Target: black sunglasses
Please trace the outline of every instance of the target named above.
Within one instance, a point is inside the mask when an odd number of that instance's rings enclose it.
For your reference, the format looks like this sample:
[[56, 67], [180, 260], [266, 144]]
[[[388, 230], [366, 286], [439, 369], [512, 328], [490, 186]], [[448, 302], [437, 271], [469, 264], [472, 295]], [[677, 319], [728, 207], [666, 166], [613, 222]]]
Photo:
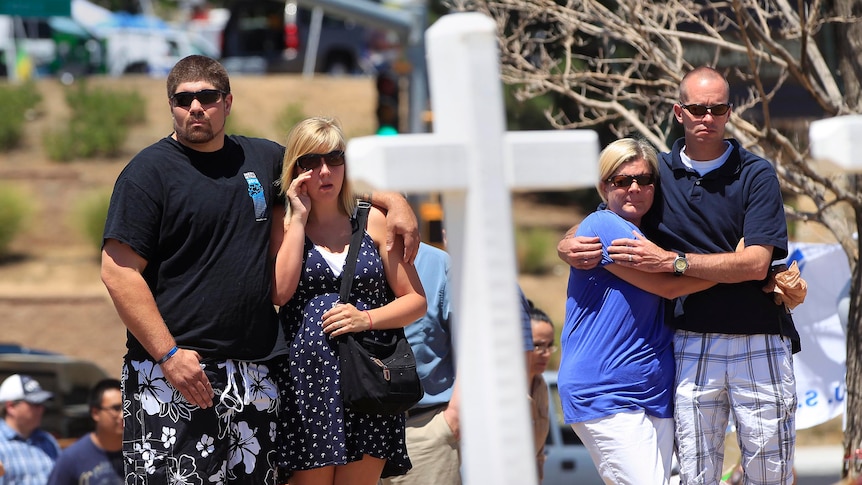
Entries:
[[680, 103], [681, 107], [689, 111], [692, 115], [700, 117], [705, 116], [708, 112], [714, 116], [723, 116], [729, 111], [732, 106], [733, 105], [725, 103], [708, 106], [700, 104], [689, 104], [685, 105]]
[[618, 188], [629, 187], [631, 186], [633, 182], [637, 182], [639, 186], [652, 185], [655, 183], [655, 174], [640, 174], [638, 175], [617, 175], [609, 177], [606, 181], [614, 186]]
[[170, 98], [174, 106], [181, 107], [190, 107], [194, 99], [197, 99], [201, 105], [209, 105], [218, 102], [225, 93], [219, 90], [211, 89], [206, 89], [195, 92], [181, 92], [173, 94]]
[[312, 153], [300, 156], [296, 159], [296, 163], [304, 170], [312, 170], [320, 167], [324, 161], [329, 166], [339, 166], [345, 163], [344, 151], [340, 150], [335, 150], [325, 154], [320, 154]]

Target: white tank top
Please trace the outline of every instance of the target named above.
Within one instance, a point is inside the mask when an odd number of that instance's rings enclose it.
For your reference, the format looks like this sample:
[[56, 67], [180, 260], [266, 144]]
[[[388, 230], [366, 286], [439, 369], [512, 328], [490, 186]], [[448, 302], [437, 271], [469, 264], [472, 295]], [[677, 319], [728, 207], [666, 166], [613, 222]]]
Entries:
[[337, 277], [342, 273], [347, 254], [347, 247], [342, 253], [333, 253], [319, 245], [314, 245], [315, 248], [321, 255], [327, 263], [333, 273]]

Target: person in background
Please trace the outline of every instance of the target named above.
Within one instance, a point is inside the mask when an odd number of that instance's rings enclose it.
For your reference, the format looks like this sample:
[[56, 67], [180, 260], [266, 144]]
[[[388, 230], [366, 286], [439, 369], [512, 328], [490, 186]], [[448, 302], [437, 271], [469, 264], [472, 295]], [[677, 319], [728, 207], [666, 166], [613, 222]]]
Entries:
[[[227, 71], [217, 60], [194, 54], [178, 61], [167, 76], [165, 101], [173, 122], [173, 133], [140, 151], [125, 167], [114, 185], [103, 237], [101, 277], [128, 332], [123, 370], [124, 408], [124, 457], [128, 475], [159, 484], [171, 480], [266, 484], [275, 483], [275, 430], [277, 425], [278, 389], [271, 374], [273, 361], [288, 350], [277, 348], [279, 325], [271, 297], [273, 260], [277, 248], [270, 245], [272, 231], [281, 233], [284, 209], [277, 184], [281, 175], [284, 147], [270, 140], [225, 134], [225, 128], [234, 100]], [[398, 194], [374, 192], [372, 202], [387, 209], [387, 244], [397, 241], [406, 261], [412, 261], [418, 248], [418, 226], [410, 205]]]
[[460, 433], [458, 399], [459, 393], [457, 385], [455, 361], [455, 338], [450, 304], [449, 281], [450, 258], [447, 252], [425, 243], [421, 243], [415, 264], [428, 301], [426, 315], [404, 328], [417, 362], [417, 369], [425, 393], [422, 399], [406, 413], [406, 444], [412, 467], [406, 474], [383, 479], [383, 485], [461, 485]]
[[[356, 261], [346, 261], [353, 231], [353, 215], [356, 201], [347, 173], [348, 164], [344, 153], [346, 142], [341, 126], [332, 118], [314, 117], [299, 122], [288, 134], [281, 185], [288, 204], [282, 232], [273, 231], [272, 247], [277, 248], [272, 289], [272, 302], [280, 307], [279, 315], [290, 354], [276, 366], [275, 374], [281, 393], [280, 425], [277, 430], [279, 467], [290, 471], [290, 485], [375, 485], [387, 463], [394, 474], [402, 474], [410, 468], [405, 442], [404, 414], [394, 415], [360, 413], [345, 405], [341, 398], [339, 361], [333, 340], [347, 333], [365, 332], [365, 338], [384, 341], [393, 337], [392, 330], [406, 326], [426, 313], [426, 300], [416, 268], [403, 260], [401, 243], [397, 242], [390, 251], [385, 246], [385, 216], [379, 209], [371, 208]], [[357, 268], [349, 303], [338, 301], [344, 264], [355, 264]]]
[[[644, 227], [651, 240], [621, 236], [608, 250], [615, 265], [657, 274], [685, 274], [719, 283], [705, 292], [677, 297], [666, 322], [675, 329], [674, 344], [676, 366], [675, 420], [680, 476], [683, 485], [717, 483], [721, 476], [726, 429], [730, 414], [734, 414], [745, 482], [789, 485], [793, 479], [797, 397], [792, 355], [795, 330], [783, 305], [777, 305], [772, 294], [762, 291], [773, 261], [787, 257], [787, 226], [779, 180], [772, 163], [745, 149], [738, 140], [724, 138], [732, 110], [729, 85], [722, 73], [704, 65], [686, 73], [679, 85], [679, 102], [672, 107], [675, 120], [683, 126], [684, 137], [675, 141], [670, 152], [661, 154], [660, 196]], [[562, 258], [575, 268], [585, 269], [596, 263], [594, 241], [566, 237], [557, 248]]]
[[579, 225], [576, 235], [598, 237], [602, 243], [601, 266], [585, 271], [571, 269], [567, 289], [566, 318], [561, 334], [562, 353], [558, 377], [558, 387], [566, 423], [570, 424], [586, 446], [601, 477], [608, 484], [643, 484], [660, 485], [669, 483], [674, 445], [673, 396], [674, 359], [672, 345], [672, 330], [664, 324], [664, 297], [669, 298], [706, 289], [715, 283], [669, 274], [653, 275], [617, 264], [608, 256], [607, 249], [613, 240], [639, 232], [641, 220], [653, 204], [658, 171], [657, 153], [647, 142], [624, 137], [608, 145], [600, 154], [597, 188], [606, 208], [589, 214]]
[[533, 350], [532, 365], [530, 375], [531, 380], [529, 389], [532, 400], [532, 417], [539, 484], [544, 479], [545, 447], [550, 428], [549, 405], [549, 391], [543, 375], [548, 365], [551, 356], [558, 348], [554, 345], [555, 327], [549, 316], [542, 310], [534, 306], [530, 300], [530, 313], [533, 343]]
[[61, 452], [48, 480], [48, 485], [122, 485], [125, 481], [122, 453], [123, 423], [123, 404], [120, 381], [113, 379], [103, 379], [92, 387], [89, 399], [90, 415], [96, 425], [94, 431], [87, 434]]
[[60, 447], [54, 436], [40, 428], [45, 410], [45, 404], [53, 398], [53, 393], [43, 390], [39, 382], [28, 375], [14, 374], [5, 379], [0, 386], [0, 402], [2, 406], [3, 419], [0, 423], [0, 461], [5, 469], [5, 474], [0, 480], [0, 485], [16, 485], [45, 484], [60, 452]]

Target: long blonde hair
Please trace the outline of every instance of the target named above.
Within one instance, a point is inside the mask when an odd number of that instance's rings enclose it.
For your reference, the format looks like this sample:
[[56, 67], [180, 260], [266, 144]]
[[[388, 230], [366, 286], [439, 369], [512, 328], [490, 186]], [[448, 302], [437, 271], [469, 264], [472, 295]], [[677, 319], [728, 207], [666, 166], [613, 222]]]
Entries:
[[[313, 117], [302, 120], [293, 127], [288, 134], [281, 179], [281, 195], [285, 194], [293, 179], [300, 174], [301, 169], [297, 165], [297, 158], [310, 153], [326, 153], [337, 150], [345, 150], [346, 142], [340, 123], [336, 119], [328, 117]], [[352, 215], [356, 204], [356, 199], [347, 175], [347, 165], [345, 161], [344, 178], [339, 197], [339, 210], [348, 215]], [[286, 206], [288, 218], [290, 214], [290, 207], [289, 202]]]

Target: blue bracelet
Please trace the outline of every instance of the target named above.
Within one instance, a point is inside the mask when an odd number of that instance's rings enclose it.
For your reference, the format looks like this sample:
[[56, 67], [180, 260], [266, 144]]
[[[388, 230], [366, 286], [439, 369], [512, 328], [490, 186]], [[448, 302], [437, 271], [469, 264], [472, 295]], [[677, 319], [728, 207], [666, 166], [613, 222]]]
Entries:
[[175, 346], [167, 352], [162, 358], [157, 361], [157, 364], [160, 365], [164, 363], [168, 360], [178, 351], [178, 348], [179, 347]]

